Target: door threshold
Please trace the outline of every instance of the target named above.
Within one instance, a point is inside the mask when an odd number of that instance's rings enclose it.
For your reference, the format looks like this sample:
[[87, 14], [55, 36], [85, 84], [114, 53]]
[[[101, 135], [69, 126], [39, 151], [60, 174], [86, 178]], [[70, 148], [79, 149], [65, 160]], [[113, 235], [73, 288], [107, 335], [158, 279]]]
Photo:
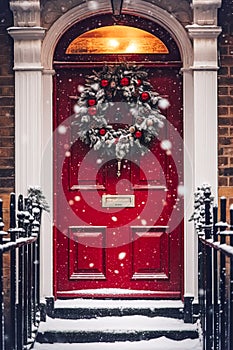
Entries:
[[96, 298], [119, 299], [123, 298], [124, 299], [132, 299], [139, 298], [152, 299], [156, 298], [161, 299], [180, 299], [181, 295], [180, 291], [155, 291], [139, 290], [135, 290], [115, 288], [104, 288], [100, 289], [87, 289], [79, 290], [61, 291], [57, 291], [57, 298], [90, 298], [94, 299]]

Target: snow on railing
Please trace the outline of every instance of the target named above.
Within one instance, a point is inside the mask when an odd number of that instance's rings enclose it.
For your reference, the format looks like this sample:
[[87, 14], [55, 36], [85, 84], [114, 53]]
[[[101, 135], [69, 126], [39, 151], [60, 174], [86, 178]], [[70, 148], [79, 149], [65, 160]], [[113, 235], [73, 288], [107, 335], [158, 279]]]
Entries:
[[[36, 199], [33, 201], [20, 195], [17, 203], [18, 209], [16, 212], [16, 195], [12, 193], [10, 197], [10, 227], [8, 231], [4, 231], [3, 212], [3, 203], [0, 199], [0, 349], [5, 350], [21, 349], [30, 348], [34, 341], [35, 333], [38, 328], [40, 319], [40, 227], [42, 208]], [[9, 253], [10, 259], [10, 281], [9, 296], [6, 292], [4, 280], [3, 259]]]
[[233, 350], [233, 250], [233, 205], [230, 209], [230, 225], [226, 221], [226, 197], [220, 197], [220, 211], [217, 206], [213, 206], [213, 198], [211, 195], [210, 186], [206, 185], [199, 188], [195, 197], [194, 212], [191, 218], [194, 222], [196, 231], [198, 235], [198, 278], [200, 323], [202, 331], [203, 349]]

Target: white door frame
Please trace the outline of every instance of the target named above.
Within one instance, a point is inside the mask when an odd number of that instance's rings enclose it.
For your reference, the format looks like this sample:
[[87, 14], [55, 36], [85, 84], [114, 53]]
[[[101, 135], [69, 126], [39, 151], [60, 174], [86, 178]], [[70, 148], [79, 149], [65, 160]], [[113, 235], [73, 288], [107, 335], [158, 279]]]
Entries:
[[[217, 37], [220, 31], [216, 22], [216, 12], [222, 1], [208, 0], [208, 11], [204, 12], [206, 1], [202, 0], [193, 0], [195, 24], [185, 29], [170, 13], [152, 4], [148, 13], [148, 1], [136, 0], [133, 4], [127, 3], [127, 8], [123, 8], [123, 12], [142, 16], [161, 25], [169, 32], [176, 42], [181, 54], [183, 65], [184, 142], [185, 149], [184, 158], [184, 184], [185, 188], [184, 207], [184, 295], [197, 297], [197, 242], [192, 223], [188, 222], [193, 210], [193, 194], [196, 188], [203, 183], [210, 183], [215, 197], [217, 193], [217, 67]], [[41, 290], [42, 296], [53, 296], [53, 206], [53, 156], [52, 142], [53, 130], [52, 126], [53, 118], [53, 58], [56, 45], [63, 34], [73, 25], [77, 22], [93, 15], [93, 10], [89, 9], [86, 2], [79, 5], [59, 17], [46, 33], [43, 28], [39, 27], [38, 16], [36, 16], [34, 25], [29, 22], [22, 24], [19, 19], [21, 13], [13, 5], [17, 3], [18, 9], [23, 1], [11, 1], [11, 7], [14, 11], [15, 27], [9, 28], [9, 34], [13, 37], [15, 44], [14, 66], [15, 72], [15, 80], [16, 156], [16, 193], [26, 193], [28, 185], [40, 185], [50, 204], [51, 214], [43, 216], [43, 226], [41, 236]], [[95, 14], [104, 14], [111, 11], [109, 0], [100, 0]], [[188, 34], [193, 38], [193, 46]], [[34, 0], [34, 5], [40, 2]]]

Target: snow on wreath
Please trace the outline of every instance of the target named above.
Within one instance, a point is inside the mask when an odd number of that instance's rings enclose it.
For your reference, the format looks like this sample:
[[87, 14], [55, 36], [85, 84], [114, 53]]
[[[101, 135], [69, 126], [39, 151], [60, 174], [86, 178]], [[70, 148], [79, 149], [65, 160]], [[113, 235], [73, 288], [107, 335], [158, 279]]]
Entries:
[[[74, 108], [75, 116], [72, 125], [78, 125], [76, 136], [95, 150], [100, 150], [103, 155], [108, 154], [121, 161], [131, 151], [136, 151], [143, 155], [146, 151], [149, 144], [154, 138], [158, 136], [159, 130], [164, 124], [165, 116], [161, 114], [161, 109], [166, 109], [170, 103], [156, 92], [152, 91], [152, 85], [147, 81], [148, 73], [136, 65], [130, 66], [126, 64], [121, 64], [116, 66], [105, 66], [102, 71], [98, 72], [94, 71], [92, 75], [86, 77], [86, 82], [82, 92]], [[127, 104], [132, 122], [131, 124], [120, 123], [111, 125], [107, 117], [115, 103], [120, 101]]]

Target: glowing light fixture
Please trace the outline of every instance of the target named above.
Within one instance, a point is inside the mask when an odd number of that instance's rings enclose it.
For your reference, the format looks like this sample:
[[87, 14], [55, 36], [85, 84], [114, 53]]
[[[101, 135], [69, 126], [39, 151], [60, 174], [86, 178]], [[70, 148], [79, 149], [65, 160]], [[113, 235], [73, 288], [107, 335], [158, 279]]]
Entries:
[[168, 49], [164, 43], [157, 37], [151, 33], [145, 31], [138, 28], [120, 25], [114, 25], [112, 26], [107, 26], [91, 30], [82, 34], [74, 39], [69, 45], [66, 50], [66, 54], [72, 55], [73, 54], [131, 54], [168, 54]]
[[114, 49], [118, 48], [120, 44], [118, 40], [113, 38], [109, 38], [111, 39], [108, 39], [108, 43], [107, 43], [110, 49]]
[[112, 12], [114, 16], [121, 16], [122, 7], [123, 5], [123, 0], [111, 0], [111, 2]]

